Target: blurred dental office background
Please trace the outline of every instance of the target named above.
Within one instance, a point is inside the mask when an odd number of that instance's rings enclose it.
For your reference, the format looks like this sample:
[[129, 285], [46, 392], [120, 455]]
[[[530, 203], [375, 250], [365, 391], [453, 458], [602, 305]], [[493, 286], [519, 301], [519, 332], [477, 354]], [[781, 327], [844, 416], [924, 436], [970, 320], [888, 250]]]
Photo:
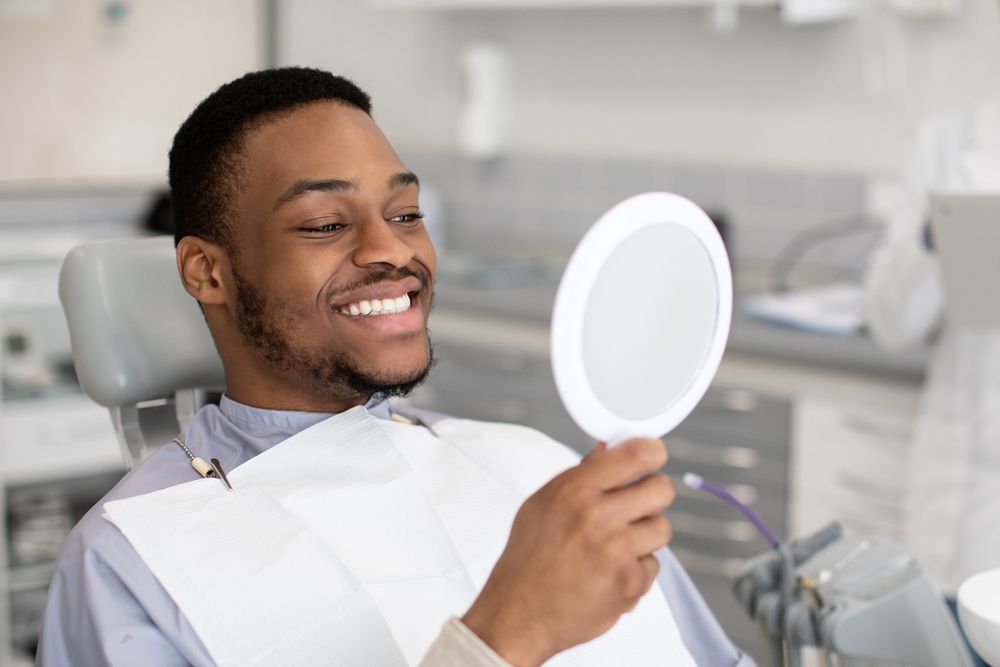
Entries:
[[[412, 402], [444, 413], [534, 425], [583, 452], [591, 445], [562, 411], [548, 365], [548, 318], [560, 271], [579, 237], [605, 210], [627, 195], [653, 190], [675, 191], [704, 207], [721, 228], [733, 261], [738, 301], [731, 341], [714, 387], [693, 415], [668, 437], [672, 475], [694, 472], [721, 483], [760, 512], [780, 536], [790, 539], [838, 518], [851, 533], [884, 535], [921, 549], [907, 520], [921, 456], [932, 450], [947, 458], [955, 443], [928, 435], [927, 414], [938, 394], [923, 392], [945, 310], [938, 263], [926, 240], [927, 194], [939, 187], [1000, 192], [1000, 36], [1000, 3], [992, 0], [0, 0], [0, 517], [0, 664], [31, 659], [47, 585], [63, 535], [125, 471], [109, 415], [78, 390], [56, 286], [61, 257], [84, 240], [156, 233], [170, 227], [163, 198], [169, 141], [195, 104], [222, 83], [252, 69], [284, 65], [315, 65], [352, 78], [373, 96], [375, 119], [425, 187], [423, 206], [441, 258], [432, 333], [441, 364]], [[724, 506], [678, 485], [672, 546], [735, 641], [764, 661], [764, 644], [732, 598], [729, 580], [744, 559], [767, 549], [750, 524]], [[970, 400], [999, 391], [985, 378], [952, 378]], [[950, 594], [961, 571], [938, 552], [938, 582]]]

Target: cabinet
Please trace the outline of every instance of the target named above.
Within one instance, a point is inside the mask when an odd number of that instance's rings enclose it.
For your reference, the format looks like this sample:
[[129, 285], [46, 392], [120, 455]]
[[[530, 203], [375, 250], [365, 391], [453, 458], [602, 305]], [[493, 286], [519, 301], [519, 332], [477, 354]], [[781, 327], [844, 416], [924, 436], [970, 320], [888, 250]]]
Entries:
[[[35, 646], [49, 581], [65, 535], [84, 513], [118, 481], [124, 471], [109, 413], [81, 393], [73, 375], [67, 328], [57, 298], [57, 277], [65, 244], [52, 234], [31, 253], [0, 261], [0, 489], [0, 633], [0, 664], [11, 664], [15, 655], [30, 657]], [[0, 235], [0, 243], [11, 243], [10, 235]]]
[[901, 543], [904, 538], [903, 532], [905, 480], [917, 412], [897, 407], [875, 407], [842, 401], [804, 397], [796, 402], [795, 421], [796, 462], [793, 471], [793, 485], [795, 492], [791, 522], [797, 534], [807, 534], [834, 520], [840, 521], [847, 532], [857, 535], [882, 535]]
[[904, 478], [909, 459], [913, 432], [920, 408], [921, 380], [918, 376], [891, 379], [884, 374], [856, 372], [730, 353], [720, 370], [719, 382], [736, 381], [760, 391], [786, 396], [791, 403], [788, 535], [805, 535], [836, 519], [850, 533], [858, 535], [875, 534], [902, 540]]
[[668, 513], [674, 530], [671, 548], [690, 576], [726, 632], [737, 645], [754, 656], [759, 664], [766, 664], [769, 657], [767, 645], [763, 642], [754, 624], [734, 599], [731, 582], [744, 560], [767, 550], [768, 546], [756, 529], [741, 513], [707, 493], [687, 487], [680, 481], [684, 473], [691, 472], [722, 486], [753, 508], [778, 536], [787, 537], [791, 482], [789, 473], [791, 401], [779, 395], [770, 395], [741, 385], [716, 382], [692, 414], [666, 438], [670, 455], [667, 471], [675, 480], [677, 498]]
[[[110, 490], [123, 474], [119, 460], [103, 471], [80, 472], [64, 477], [56, 477], [30, 482], [8, 482], [5, 489], [6, 513], [7, 580], [5, 591], [10, 611], [10, 644], [15, 654], [31, 656], [36, 645], [49, 584], [66, 534], [100, 498]], [[109, 448], [116, 449], [112, 441]]]

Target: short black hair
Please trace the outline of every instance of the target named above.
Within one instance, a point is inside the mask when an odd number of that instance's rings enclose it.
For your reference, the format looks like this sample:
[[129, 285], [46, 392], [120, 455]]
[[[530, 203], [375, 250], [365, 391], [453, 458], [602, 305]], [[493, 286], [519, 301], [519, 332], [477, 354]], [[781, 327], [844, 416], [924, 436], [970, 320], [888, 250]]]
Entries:
[[169, 181], [175, 228], [175, 243], [185, 236], [193, 235], [224, 246], [230, 253], [234, 254], [232, 207], [244, 169], [240, 159], [246, 134], [258, 125], [313, 102], [333, 100], [354, 106], [371, 115], [370, 97], [350, 80], [319, 69], [296, 67], [289, 67], [252, 72], [223, 85], [199, 104], [176, 132], [169, 156]]

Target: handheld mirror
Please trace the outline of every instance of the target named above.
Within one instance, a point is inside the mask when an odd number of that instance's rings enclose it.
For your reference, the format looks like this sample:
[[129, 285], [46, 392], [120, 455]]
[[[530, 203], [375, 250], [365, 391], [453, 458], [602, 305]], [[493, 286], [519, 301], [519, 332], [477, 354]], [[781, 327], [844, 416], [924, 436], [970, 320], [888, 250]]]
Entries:
[[720, 363], [732, 317], [732, 278], [726, 250], [713, 223], [697, 205], [675, 194], [649, 193], [631, 197], [608, 211], [583, 237], [565, 268], [556, 297], [551, 328], [551, 359], [558, 392], [572, 419], [591, 437], [613, 443], [633, 436], [663, 436], [686, 418], [706, 392]]

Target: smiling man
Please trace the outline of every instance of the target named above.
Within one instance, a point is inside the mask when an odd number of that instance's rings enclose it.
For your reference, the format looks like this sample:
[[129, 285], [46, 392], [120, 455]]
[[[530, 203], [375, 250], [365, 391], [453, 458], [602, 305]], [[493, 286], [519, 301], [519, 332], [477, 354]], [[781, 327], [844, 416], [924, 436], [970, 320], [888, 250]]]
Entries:
[[[388, 399], [406, 394], [426, 377], [433, 362], [427, 327], [435, 275], [435, 254], [421, 219], [418, 178], [403, 164], [372, 119], [369, 98], [352, 83], [323, 71], [291, 68], [253, 73], [224, 86], [199, 105], [175, 136], [170, 169], [180, 280], [200, 304], [226, 371], [226, 392], [219, 405], [205, 406], [178, 440], [194, 453], [244, 477], [234, 493], [194, 476], [183, 448], [168, 443], [129, 474], [71, 533], [52, 584], [38, 655], [41, 665], [310, 664], [539, 665], [553, 658], [563, 664], [752, 665], [732, 646], [668, 550], [670, 524], [661, 513], [673, 499], [672, 485], [659, 471], [667, 454], [659, 440], [633, 439], [609, 450], [600, 445], [582, 461], [541, 434], [527, 428], [397, 412]], [[213, 595], [191, 595], [187, 573], [210, 561], [232, 565], [212, 578]], [[140, 524], [157, 512], [186, 538], [161, 542]], [[287, 576], [307, 567], [313, 591], [286, 586]], [[298, 526], [287, 537], [263, 516], [275, 511]], [[298, 455], [304, 442], [322, 444], [308, 464]], [[294, 485], [266, 486], [277, 473], [294, 475]], [[175, 549], [182, 549], [189, 570], [176, 570]], [[258, 592], [260, 604], [233, 602]], [[208, 493], [178, 509], [189, 493]]]
[[[199, 166], [204, 147], [187, 142], [198, 113], [179, 131], [172, 154], [171, 184], [177, 211], [178, 259], [187, 290], [202, 303], [227, 372], [227, 396], [242, 403], [333, 413], [366, 402], [376, 391], [384, 397], [408, 392], [425, 377], [431, 360], [427, 328], [436, 255], [421, 221], [418, 178], [406, 169], [370, 117], [367, 98], [344, 82], [335, 82], [343, 98], [303, 105], [292, 113], [265, 112], [234, 139], [241, 140], [239, 176], [231, 175], [214, 196], [205, 197], [206, 177], [190, 170], [189, 162]], [[225, 208], [186, 213], [185, 197], [207, 207]]]

